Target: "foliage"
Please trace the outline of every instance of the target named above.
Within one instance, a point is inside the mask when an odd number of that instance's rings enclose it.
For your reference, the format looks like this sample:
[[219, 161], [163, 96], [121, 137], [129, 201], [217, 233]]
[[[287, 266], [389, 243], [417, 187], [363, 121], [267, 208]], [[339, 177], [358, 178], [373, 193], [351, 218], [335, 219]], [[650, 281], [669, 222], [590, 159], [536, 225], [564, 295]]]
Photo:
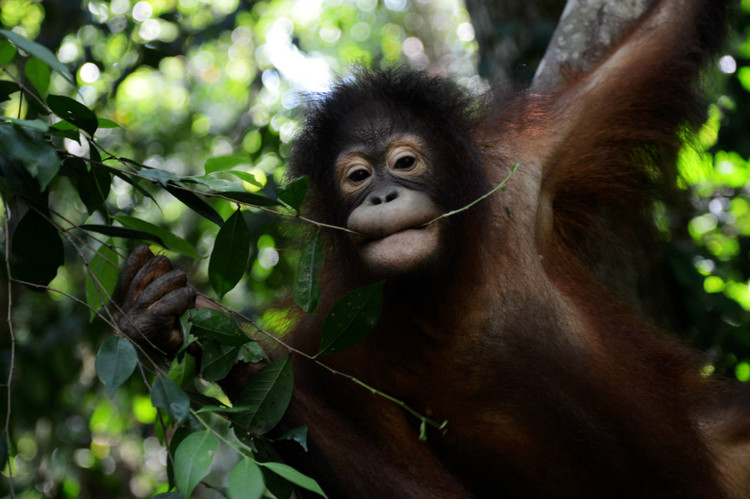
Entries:
[[[291, 395], [293, 376], [289, 356], [266, 364], [232, 406], [218, 385], [238, 360], [267, 361], [261, 343], [275, 342], [284, 334], [286, 311], [267, 308], [295, 286], [294, 301], [305, 312], [315, 312], [320, 296], [317, 272], [324, 256], [319, 236], [297, 216], [307, 188], [305, 179], [284, 186], [283, 160], [295, 130], [300, 95], [325, 89], [329, 76], [356, 62], [378, 65], [400, 61], [443, 69], [471, 88], [479, 86], [472, 64], [473, 40], [466, 35], [466, 14], [451, 2], [388, 0], [380, 7], [374, 0], [313, 2], [273, 1], [86, 1], [80, 6], [59, 0], [31, 3], [18, 0], [0, 0], [0, 181], [5, 211], [1, 300], [10, 320], [1, 328], [2, 371], [10, 376], [0, 409], [6, 415], [0, 458], [5, 467], [0, 496], [13, 492], [19, 497], [265, 497], [290, 497], [294, 486], [324, 495], [315, 482], [280, 462], [267, 434], [281, 418]], [[717, 366], [750, 380], [749, 290], [750, 204], [747, 124], [750, 84], [750, 33], [742, 35], [725, 93], [718, 95], [697, 150], [686, 150], [680, 159], [687, 186], [696, 189], [695, 212], [686, 226], [690, 239], [673, 233], [671, 262], [692, 337], [715, 356]], [[114, 289], [119, 264], [132, 246], [144, 241], [188, 270], [198, 290], [212, 289], [233, 312], [202, 309], [183, 316], [186, 346], [167, 369], [136, 352], [123, 337], [111, 337], [114, 310], [107, 305]], [[333, 309], [339, 320], [327, 319], [319, 356], [346, 347], [368, 335], [380, 308], [380, 284], [354, 292]], [[277, 437], [307, 447], [304, 426]], [[199, 362], [190, 352], [189, 344], [199, 343], [204, 353]], [[425, 424], [437, 425], [395, 400]], [[66, 7], [68, 24], [54, 21]], [[262, 320], [249, 319], [265, 310]]]
[[[260, 362], [268, 357], [233, 316], [204, 309], [182, 318], [187, 343], [199, 343], [204, 353], [199, 362], [185, 349], [166, 370], [120, 337], [111, 337], [114, 310], [108, 303], [115, 286], [119, 264], [132, 246], [144, 241], [187, 268], [199, 289], [214, 289], [227, 305], [251, 317], [286, 295], [292, 281], [304, 282], [305, 310], [314, 313], [320, 293], [316, 275], [323, 258], [319, 237], [311, 240], [312, 255], [297, 263], [307, 227], [282, 221], [296, 219], [307, 188], [305, 178], [284, 186], [283, 165], [288, 143], [296, 127], [296, 109], [305, 93], [323, 90], [334, 73], [352, 63], [385, 64], [408, 58], [414, 65], [442, 64], [471, 84], [473, 41], [457, 35], [456, 23], [466, 22], [466, 14], [447, 2], [407, 9], [407, 2], [388, 2], [387, 8], [376, 8], [375, 2], [310, 3], [282, 0], [266, 3], [211, 2], [85, 2], [81, 7], [51, 0], [39, 4], [2, 0], [0, 42], [0, 188], [5, 205], [5, 267], [4, 306], [13, 313], [4, 344], [3, 371], [11, 375], [2, 455], [7, 479], [0, 487], [0, 495], [82, 497], [183, 496], [236, 497], [240, 494], [290, 496], [292, 485], [323, 494], [315, 482], [283, 464], [262, 435], [276, 425], [290, 400], [293, 380], [289, 357], [265, 365], [232, 408], [217, 384], [238, 360]], [[278, 436], [307, 448], [305, 427]], [[354, 314], [371, 326], [378, 306]], [[341, 342], [361, 332], [351, 327], [337, 333]], [[54, 21], [61, 9], [68, 9], [64, 26]], [[281, 317], [283, 312], [270, 310], [266, 317]]]

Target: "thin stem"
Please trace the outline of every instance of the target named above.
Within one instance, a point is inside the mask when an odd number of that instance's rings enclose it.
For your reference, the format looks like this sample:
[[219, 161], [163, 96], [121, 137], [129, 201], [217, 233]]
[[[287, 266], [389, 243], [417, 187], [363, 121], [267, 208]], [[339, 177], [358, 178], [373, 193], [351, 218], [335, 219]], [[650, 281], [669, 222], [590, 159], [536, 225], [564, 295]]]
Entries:
[[[332, 368], [316, 358], [287, 344], [276, 336], [271, 334], [264, 330], [250, 318], [228, 309], [220, 304], [213, 302], [220, 308], [236, 317], [240, 317], [261, 334], [284, 347], [288, 352], [293, 353], [313, 362], [333, 374], [344, 378], [397, 405], [420, 421], [420, 439], [426, 439], [425, 426], [431, 426], [444, 433], [447, 426], [447, 421], [439, 422], [429, 418], [408, 406], [405, 402], [385, 393], [357, 378]], [[220, 193], [206, 193], [198, 191], [176, 184], [170, 184], [176, 188], [209, 197], [217, 197], [231, 202], [256, 208], [279, 216], [297, 218], [303, 221], [317, 226], [356, 234], [357, 232], [341, 227], [327, 224], [306, 218], [296, 213], [284, 212], [257, 205], [238, 201]], [[466, 205], [460, 208], [443, 214], [424, 224], [426, 226], [439, 220], [465, 211], [500, 190], [504, 190], [507, 183], [518, 168], [518, 164], [513, 164], [507, 177], [498, 185], [485, 194]], [[73, 296], [51, 288], [33, 283], [23, 282], [25, 284], [58, 292], [80, 303], [89, 308], [88, 304]], [[155, 183], [159, 183], [152, 179], [141, 177], [136, 173], [119, 170]], [[92, 276], [98, 289], [102, 287], [97, 281], [91, 272], [87, 267], [87, 272]], [[114, 327], [113, 321], [109, 321], [97, 311], [94, 312]], [[68, 232], [53, 221], [49, 220], [63, 233]], [[8, 260], [6, 256], [6, 266], [8, 266], [9, 286], [11, 282]], [[106, 164], [97, 165], [110, 169]], [[9, 304], [9, 325], [10, 323], [10, 302]], [[14, 365], [11, 361], [11, 374]], [[6, 234], [8, 233], [6, 216]], [[72, 227], [77, 226], [69, 221]], [[104, 297], [100, 296], [100, 300], [104, 301]], [[6, 255], [10, 253], [6, 248]], [[6, 420], [6, 429], [8, 424]]]
[[10, 444], [11, 440], [10, 431], [10, 420], [12, 412], [12, 399], [13, 377], [15, 366], [15, 359], [16, 341], [13, 324], [12, 313], [13, 300], [11, 271], [10, 266], [10, 238], [9, 221], [11, 214], [6, 200], [4, 204], [5, 215], [4, 219], [5, 241], [5, 263], [7, 279], [7, 322], [10, 339], [10, 361], [6, 386], [7, 392], [7, 405], [4, 429], [6, 451], [8, 459], [8, 476], [10, 496], [16, 498], [14, 487], [13, 467], [10, 461]]
[[[233, 199], [219, 192], [211, 193], [204, 192], [186, 187], [175, 183], [170, 183], [172, 187], [206, 197], [212, 197], [221, 199], [244, 206], [250, 207], [279, 216], [287, 218], [296, 218], [304, 222], [320, 227], [337, 230], [356, 235], [365, 235], [345, 227], [329, 224], [311, 219], [303, 216], [298, 213], [285, 212], [273, 209], [263, 206]], [[452, 216], [467, 210], [476, 204], [486, 199], [499, 190], [505, 190], [507, 183], [518, 168], [519, 164], [513, 164], [508, 175], [503, 181], [488, 192], [463, 207], [444, 213], [422, 225], [427, 226], [441, 219]], [[134, 172], [119, 171], [130, 174], [155, 184], [160, 182], [150, 178], [143, 177]], [[109, 169], [113, 168], [102, 163], [96, 164]]]
[[43, 99], [36, 95], [29, 87], [25, 86], [23, 82], [12, 73], [4, 66], [0, 65], [0, 69], [1, 69], [11, 78], [13, 82], [17, 84], [20, 90], [22, 90], [19, 100], [19, 111], [17, 116], [20, 119], [22, 104], [24, 95], [31, 96], [37, 101], [38, 105], [46, 110], [51, 112], [46, 103]]
[[239, 455], [243, 457], [251, 460], [257, 464], [260, 464], [250, 455], [245, 452], [245, 449], [237, 445], [236, 446], [236, 442], [231, 442], [225, 437], [214, 429], [200, 416], [198, 412], [191, 408], [190, 411], [191, 415], [208, 431], [214, 434], [218, 440], [219, 440], [229, 447], [233, 448], [237, 451]]
[[372, 393], [386, 399], [399, 406], [413, 416], [421, 421], [419, 440], [426, 441], [426, 433], [423, 428], [427, 425], [434, 427], [444, 434], [447, 430], [448, 420], [443, 420], [442, 422], [438, 422], [427, 417], [416, 411], [410, 407], [404, 402], [373, 387], [352, 376], [341, 373], [341, 375], [370, 391]]
[[510, 172], [503, 181], [488, 192], [466, 205], [462, 207], [443, 214], [423, 224], [423, 226], [429, 225], [441, 219], [449, 217], [467, 210], [476, 204], [487, 198], [499, 190], [505, 190], [507, 183], [519, 167], [518, 163], [511, 165]]
[[[382, 397], [397, 405], [416, 418], [421, 422], [421, 428], [425, 426], [430, 426], [445, 433], [448, 423], [447, 419], [440, 422], [429, 418], [408, 406], [405, 402], [390, 395], [376, 388], [353, 376], [337, 370], [318, 360], [316, 356], [313, 356], [293, 347], [274, 335], [266, 331], [258, 325], [255, 321], [241, 313], [233, 311], [229, 309], [221, 304], [211, 300], [215, 304], [222, 309], [234, 316], [249, 324], [257, 331], [267, 338], [282, 346], [289, 352], [300, 356], [312, 362], [326, 370], [332, 374], [346, 379], [366, 389], [372, 393]], [[426, 440], [426, 433], [421, 429], [420, 433], [420, 440]]]

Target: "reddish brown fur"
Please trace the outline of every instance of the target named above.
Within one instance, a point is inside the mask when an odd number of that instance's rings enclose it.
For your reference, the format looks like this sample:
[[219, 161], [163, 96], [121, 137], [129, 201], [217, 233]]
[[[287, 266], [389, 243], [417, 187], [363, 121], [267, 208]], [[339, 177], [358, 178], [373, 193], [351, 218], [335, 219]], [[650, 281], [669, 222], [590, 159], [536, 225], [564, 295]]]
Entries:
[[[326, 483], [331, 494], [343, 497], [537, 497], [567, 496], [572, 497], [722, 497], [712, 458], [693, 420], [707, 389], [694, 356], [650, 326], [614, 297], [618, 292], [602, 285], [597, 276], [623, 263], [617, 259], [648, 233], [653, 181], [662, 185], [673, 182], [679, 127], [697, 122], [694, 78], [721, 33], [722, 6], [703, 2], [661, 2], [619, 47], [618, 53], [587, 75], [580, 75], [557, 95], [521, 95], [503, 105], [477, 137], [490, 185], [500, 182], [513, 162], [521, 164], [506, 193], [492, 199], [490, 216], [467, 230], [460, 255], [428, 286], [401, 282], [386, 289], [387, 303], [381, 324], [368, 341], [326, 362], [450, 424], [447, 435], [431, 434], [427, 444], [417, 442], [417, 422], [390, 403], [302, 361], [296, 367], [302, 381], [290, 417], [310, 426], [313, 450], [325, 458], [311, 460], [311, 470]], [[306, 318], [300, 326], [301, 346], [314, 350], [326, 307], [349, 286], [336, 259], [326, 270], [333, 283], [329, 300], [315, 318]], [[663, 8], [674, 10], [665, 17], [677, 25], [655, 22]]]
[[[440, 152], [433, 195], [448, 209], [502, 181], [516, 162], [520, 167], [504, 192], [449, 220], [452, 237], [444, 258], [433, 269], [391, 279], [385, 286], [385, 307], [376, 331], [360, 345], [324, 358], [325, 363], [397, 398], [434, 419], [449, 421], [446, 435], [430, 429], [427, 442], [419, 442], [418, 421], [395, 404], [302, 358], [295, 357], [295, 394], [284, 425], [308, 425], [310, 453], [294, 448], [287, 454], [291, 462], [318, 479], [331, 498], [627, 498], [698, 499], [731, 497], [720, 470], [741, 469], [728, 463], [728, 427], [715, 426], [701, 434], [698, 422], [720, 412], [707, 403], [710, 384], [701, 376], [695, 355], [651, 326], [617, 295], [627, 295], [615, 272], [620, 267], [633, 269], [628, 253], [649, 236], [652, 185], [672, 182], [680, 129], [699, 120], [695, 83], [700, 69], [720, 41], [727, 0], [661, 0], [598, 67], [574, 78], [555, 95], [520, 94], [496, 98], [490, 112], [479, 114], [459, 109], [465, 100], [438, 80], [399, 71], [374, 76], [360, 75], [366, 83], [342, 87], [318, 107], [317, 121], [307, 127], [292, 162], [293, 174], [311, 174], [312, 214], [325, 222], [342, 224], [346, 214], [331, 175], [332, 162], [365, 109], [385, 110], [397, 126], [411, 125], [439, 136], [421, 136]], [[345, 292], [374, 278], [364, 269], [347, 236], [337, 232], [328, 237], [334, 247], [323, 273], [325, 295], [315, 316], [304, 316], [286, 339], [302, 350], [315, 353], [325, 315]], [[253, 373], [253, 367], [234, 374], [230, 395]], [[714, 457], [708, 447], [724, 453]]]

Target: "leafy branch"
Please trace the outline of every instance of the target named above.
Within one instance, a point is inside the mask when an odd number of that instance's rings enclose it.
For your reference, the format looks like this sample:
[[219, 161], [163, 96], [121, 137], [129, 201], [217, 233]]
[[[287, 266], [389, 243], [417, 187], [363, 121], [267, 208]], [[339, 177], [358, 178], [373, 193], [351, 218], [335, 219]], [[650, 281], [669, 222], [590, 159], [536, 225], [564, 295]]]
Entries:
[[[7, 257], [10, 253], [10, 243], [7, 234], [9, 234], [9, 215], [7, 203], [4, 203], [5, 214], [4, 225], [6, 237], [5, 238], [5, 266], [6, 274], [9, 276], [7, 284], [7, 321], [10, 340], [10, 356], [8, 369], [7, 380], [4, 386], [7, 392], [7, 403], [4, 426], [3, 427], [3, 438], [0, 444], [0, 465], [4, 466], [9, 461], [11, 437], [10, 428], [10, 422], [12, 411], [12, 385], [15, 367], [16, 341], [12, 317], [13, 300], [11, 275], [9, 259]], [[8, 475], [10, 496], [15, 499], [15, 492], [13, 472], [13, 466], [8, 466]]]
[[[11, 449], [10, 420], [16, 345], [12, 319], [13, 283], [57, 293], [85, 306], [94, 317], [116, 330], [116, 315], [126, 316], [112, 300], [121, 252], [111, 238], [146, 240], [195, 258], [201, 257], [193, 245], [168, 231], [127, 214], [111, 213], [107, 200], [115, 178], [131, 186], [134, 192], [154, 200], [153, 187], [168, 192], [192, 211], [220, 227], [209, 260], [209, 280], [220, 297], [233, 288], [245, 273], [251, 239], [244, 207], [303, 222], [312, 226], [351, 233], [356, 231], [307, 218], [300, 212], [307, 192], [307, 178], [298, 179], [270, 194], [246, 190], [241, 184], [221, 178], [225, 173], [262, 188], [249, 173], [233, 169], [238, 158], [212, 158], [205, 166], [205, 175], [181, 177], [108, 152], [95, 136], [99, 129], [118, 127], [113, 122], [100, 118], [78, 101], [62, 95], [48, 95], [50, 69], [61, 74], [68, 82], [75, 82], [51, 52], [13, 33], [0, 30], [0, 35], [37, 59], [28, 86], [3, 66], [13, 81], [3, 82], [1, 99], [16, 91], [27, 102], [32, 101], [41, 118], [29, 120], [18, 118], [0, 117], [0, 158], [3, 180], [0, 186], [5, 208], [5, 262], [8, 279], [8, 319], [11, 349], [7, 383], [8, 404], [0, 455], [6, 463]], [[189, 417], [211, 430], [198, 413], [204, 411], [229, 419], [237, 429], [247, 429], [256, 439], [279, 421], [291, 397], [291, 365], [287, 357], [265, 363], [231, 409], [187, 392], [170, 378], [192, 379], [186, 359], [191, 355], [183, 350], [166, 374], [143, 346], [120, 335], [104, 340], [97, 355], [97, 374], [111, 394], [138, 369], [151, 394], [152, 403], [179, 425]], [[191, 314], [185, 332], [185, 346], [197, 341], [202, 348], [201, 377], [220, 382], [240, 358], [259, 363], [265, 354], [238, 323], [240, 319], [255, 328], [257, 334], [275, 342], [290, 352], [400, 407], [419, 421], [419, 437], [426, 440], [428, 426], [444, 433], [448, 422], [430, 419], [402, 401], [355, 377], [331, 368], [319, 357], [351, 347], [365, 338], [375, 329], [382, 307], [382, 282], [349, 292], [333, 309], [345, 321], [325, 321], [320, 346], [314, 355], [300, 351], [264, 329], [247, 316], [224, 309], [236, 329], [221, 329], [221, 319]], [[308, 314], [315, 311], [321, 292], [317, 277], [324, 253], [319, 230], [305, 248], [298, 270], [295, 300]], [[65, 244], [73, 247], [83, 263], [86, 285], [86, 300], [49, 285], [64, 262]], [[56, 198], [60, 177], [68, 177], [94, 223], [79, 223], [63, 213]], [[279, 463], [259, 463], [239, 449], [245, 478], [253, 473], [251, 462], [316, 493], [314, 481]], [[181, 451], [179, 445], [173, 457], [176, 472], [194, 469], [195, 452]], [[441, 215], [428, 223], [460, 213], [505, 187], [507, 180], [464, 207]], [[62, 138], [77, 141], [88, 151], [87, 157], [77, 157], [62, 147]], [[199, 432], [188, 437], [200, 450], [211, 447], [211, 438]], [[190, 475], [181, 480], [181, 490], [187, 494], [203, 478]], [[221, 202], [238, 207], [226, 220], [217, 211]], [[256, 398], [257, 392], [279, 403], [269, 404]], [[9, 467], [10, 494], [14, 498], [12, 465]], [[200, 411], [191, 410], [191, 403], [204, 406]]]

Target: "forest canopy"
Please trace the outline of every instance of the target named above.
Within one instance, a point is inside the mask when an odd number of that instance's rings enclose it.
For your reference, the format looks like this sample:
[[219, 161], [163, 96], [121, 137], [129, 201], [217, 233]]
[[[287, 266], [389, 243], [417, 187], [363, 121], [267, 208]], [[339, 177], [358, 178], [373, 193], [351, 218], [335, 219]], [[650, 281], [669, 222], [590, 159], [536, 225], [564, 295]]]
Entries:
[[[473, 93], [490, 89], [474, 26], [463, 3], [453, 0], [269, 0], [182, 0], [44, 1], [0, 0], [0, 191], [3, 201], [0, 307], [7, 318], [0, 327], [3, 433], [0, 447], [1, 497], [151, 497], [171, 490], [208, 497], [289, 497], [292, 485], [317, 492], [315, 482], [280, 463], [264, 441], [232, 434], [229, 425], [233, 415], [217, 383], [237, 359], [263, 359], [263, 353], [244, 328], [284, 333], [285, 310], [273, 307], [296, 285], [294, 302], [304, 310], [315, 309], [316, 226], [299, 218], [305, 181], [289, 182], [284, 173], [290, 146], [298, 131], [304, 103], [351, 73], [352, 66], [387, 67], [398, 63], [448, 76]], [[654, 207], [654, 216], [661, 221], [674, 315], [663, 320], [707, 353], [706, 369], [750, 382], [750, 1], [744, 0], [727, 50], [705, 77], [709, 83], [707, 122], [680, 155], [681, 188], [689, 194], [689, 205], [676, 214]], [[162, 372], [138, 358], [135, 349], [121, 337], [113, 337], [113, 319], [108, 304], [122, 260], [134, 246], [145, 243], [188, 272], [197, 289], [248, 319], [249, 327], [207, 312], [186, 315], [182, 326], [215, 352], [214, 362], [198, 364], [186, 354]], [[517, 47], [510, 70], [523, 81], [538, 57], [539, 39]], [[268, 394], [281, 400], [291, 392], [286, 380], [289, 364], [270, 363]], [[491, 35], [496, 40], [513, 37], [521, 28], [510, 22]], [[272, 419], [281, 417], [258, 402], [252, 414]], [[534, 32], [548, 39], [552, 28], [541, 18]], [[283, 437], [305, 446], [304, 428]], [[374, 307], [366, 296], [360, 308]]]

